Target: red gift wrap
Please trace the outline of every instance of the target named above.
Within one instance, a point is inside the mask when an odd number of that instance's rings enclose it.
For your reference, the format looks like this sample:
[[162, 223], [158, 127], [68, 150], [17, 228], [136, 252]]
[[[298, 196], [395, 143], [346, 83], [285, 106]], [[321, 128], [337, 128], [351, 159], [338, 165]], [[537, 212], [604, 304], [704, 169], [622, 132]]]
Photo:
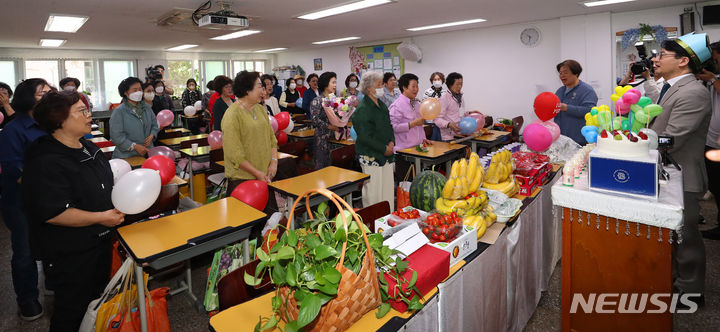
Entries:
[[[417, 292], [408, 298], [412, 299], [415, 295], [422, 296], [430, 291], [449, 276], [449, 271], [450, 253], [426, 244], [406, 258], [405, 260], [409, 262], [408, 269], [404, 272], [404, 276], [407, 280], [411, 280], [413, 271], [417, 271], [418, 277], [415, 285], [420, 292], [418, 295]], [[390, 298], [394, 296], [396, 291], [396, 279], [387, 275], [387, 273], [383, 273], [383, 277], [388, 281]], [[407, 311], [408, 307], [404, 302], [390, 299], [389, 303], [394, 309], [401, 313]], [[407, 291], [407, 284], [403, 284], [402, 289]]]

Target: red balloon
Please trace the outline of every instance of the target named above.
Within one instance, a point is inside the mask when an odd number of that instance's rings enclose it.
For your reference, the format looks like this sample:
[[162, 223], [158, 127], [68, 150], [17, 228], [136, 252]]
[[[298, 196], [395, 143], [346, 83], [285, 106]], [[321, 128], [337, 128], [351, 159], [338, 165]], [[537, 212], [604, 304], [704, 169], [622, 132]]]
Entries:
[[168, 184], [173, 178], [176, 172], [176, 167], [174, 161], [167, 157], [163, 155], [156, 155], [149, 158], [142, 164], [142, 168], [152, 169], [159, 171], [162, 185]]
[[274, 116], [277, 121], [278, 125], [278, 130], [282, 130], [286, 128], [289, 124], [290, 120], [290, 116], [288, 112], [281, 112]]
[[557, 115], [560, 110], [560, 99], [554, 94], [550, 92], [543, 92], [536, 97], [534, 101], [534, 109], [535, 113], [541, 121], [547, 121], [553, 118]]
[[276, 135], [277, 141], [279, 146], [285, 145], [288, 141], [288, 134], [282, 131], [278, 131], [278, 132]]
[[266, 182], [255, 180], [248, 180], [238, 185], [231, 194], [231, 196], [249, 205], [258, 210], [263, 211], [268, 201], [268, 186]]

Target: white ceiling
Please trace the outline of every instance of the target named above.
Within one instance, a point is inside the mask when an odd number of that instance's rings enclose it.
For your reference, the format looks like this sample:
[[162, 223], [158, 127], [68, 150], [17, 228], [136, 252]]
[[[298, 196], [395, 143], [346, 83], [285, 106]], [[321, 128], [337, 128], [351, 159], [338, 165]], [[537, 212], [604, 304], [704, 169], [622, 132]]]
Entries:
[[[251, 28], [262, 30], [260, 34], [227, 41], [214, 41], [208, 39], [231, 31], [204, 30], [182, 25], [170, 28], [156, 26], [155, 19], [175, 8], [195, 9], [203, 4], [205, 0], [46, 0], [42, 1], [0, 0], [5, 3], [0, 6], [0, 47], [38, 47], [39, 38], [52, 38], [67, 39], [64, 49], [128, 50], [161, 50], [182, 44], [197, 44], [201, 46], [185, 51], [196, 52], [244, 52], [285, 46], [291, 51], [323, 46], [312, 45], [311, 42], [350, 36], [358, 36], [367, 41], [385, 40], [425, 34], [514, 23], [527, 22], [577, 15], [609, 11], [616, 12], [632, 11], [681, 4], [687, 1], [657, 0], [641, 0], [627, 3], [589, 8], [580, 5], [577, 0], [399, 0], [393, 3], [313, 21], [295, 19], [298, 15], [348, 2], [343, 0], [234, 0], [233, 11], [251, 18]], [[85, 15], [91, 17], [77, 33], [44, 32], [44, 26], [50, 13]], [[419, 32], [406, 31], [407, 28], [467, 19], [484, 18], [487, 22], [463, 26]], [[219, 9], [213, 0], [213, 11]]]

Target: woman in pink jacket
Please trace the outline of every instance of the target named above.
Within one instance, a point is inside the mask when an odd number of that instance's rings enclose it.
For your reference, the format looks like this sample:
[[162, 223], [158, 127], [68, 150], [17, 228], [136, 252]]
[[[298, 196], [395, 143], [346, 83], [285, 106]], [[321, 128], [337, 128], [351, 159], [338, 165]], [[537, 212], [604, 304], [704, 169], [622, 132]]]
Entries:
[[441, 139], [444, 141], [449, 141], [453, 139], [456, 134], [460, 133], [460, 129], [458, 126], [461, 117], [465, 112], [465, 104], [462, 92], [463, 78], [461, 74], [453, 72], [446, 77], [446, 84], [449, 90], [449, 93], [444, 93], [439, 99], [441, 107], [441, 112], [439, 116], [434, 119], [434, 123], [440, 128], [441, 134]]

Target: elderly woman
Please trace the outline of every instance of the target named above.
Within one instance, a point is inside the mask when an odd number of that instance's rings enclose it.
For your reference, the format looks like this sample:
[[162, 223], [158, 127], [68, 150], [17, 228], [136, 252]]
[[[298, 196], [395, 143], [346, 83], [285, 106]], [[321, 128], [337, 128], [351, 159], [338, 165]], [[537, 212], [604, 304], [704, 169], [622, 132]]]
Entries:
[[454, 139], [455, 134], [460, 133], [460, 129], [458, 126], [461, 117], [465, 112], [465, 105], [462, 92], [463, 78], [461, 74], [452, 71], [447, 77], [446, 84], [450, 93], [444, 93], [439, 99], [441, 107], [441, 112], [438, 117], [434, 119], [434, 123], [440, 130], [441, 136], [441, 140], [446, 141]]
[[358, 90], [359, 80], [358, 76], [353, 73], [351, 73], [346, 77], [345, 82], [345, 86], [346, 88], [342, 90], [341, 96], [345, 98], [346, 98], [352, 95], [357, 97], [359, 92]]
[[50, 325], [50, 331], [77, 331], [90, 302], [100, 296], [110, 278], [112, 228], [123, 222], [124, 214], [114, 209], [111, 197], [113, 185], [113, 174], [107, 159], [97, 146], [81, 137], [91, 132], [91, 113], [85, 106], [77, 92], [49, 92], [36, 106], [34, 114], [39, 126], [50, 134], [40, 138], [28, 147], [22, 187], [23, 199], [30, 225], [30, 239], [33, 255], [45, 263], [47, 276], [55, 287], [54, 309]]
[[586, 113], [590, 112], [591, 108], [597, 104], [598, 98], [593, 88], [588, 84], [579, 80], [579, 76], [582, 71], [581, 65], [576, 60], [565, 60], [556, 66], [561, 81], [563, 85], [555, 93], [561, 102], [560, 107], [560, 111], [553, 119], [561, 129], [561, 134], [569, 137], [582, 146], [587, 143], [580, 130], [585, 124], [584, 117]]
[[[417, 146], [423, 143], [432, 144], [426, 137], [424, 129], [424, 120], [419, 113], [420, 103], [416, 98], [418, 93], [418, 77], [410, 73], [406, 73], [399, 78], [398, 82], [402, 94], [389, 108], [391, 124], [394, 131], [395, 143], [394, 151], [396, 151]], [[400, 158], [396, 162], [396, 179], [402, 179], [411, 164]]]
[[265, 90], [264, 98], [264, 105], [266, 106], [267, 112], [269, 116], [274, 116], [281, 112], [278, 100], [274, 95], [274, 91], [273, 76], [265, 74], [261, 78], [262, 83]]
[[434, 72], [430, 77], [431, 87], [428, 88], [424, 93], [423, 99], [432, 97], [433, 98], [439, 98], [447, 91], [442, 89], [445, 82], [445, 77], [443, 73], [438, 72]]
[[172, 100], [170, 96], [167, 92], [164, 82], [160, 80], [153, 82], [153, 84], [155, 87], [155, 93], [156, 95], [153, 104], [152, 110], [155, 115], [161, 111], [167, 109], [173, 111], [174, 109]]
[[183, 108], [187, 106], [193, 106], [197, 101], [202, 99], [202, 96], [200, 92], [197, 88], [197, 83], [195, 79], [191, 78], [186, 81], [186, 90], [182, 94], [182, 106]]
[[211, 101], [211, 112], [213, 119], [213, 130], [221, 130], [221, 126], [222, 120], [226, 111], [232, 104], [235, 100], [235, 96], [233, 94], [233, 82], [228, 76], [220, 75], [213, 80], [213, 85], [217, 90], [219, 97], [212, 103]]
[[300, 97], [299, 91], [296, 90], [297, 86], [295, 79], [290, 79], [286, 80], [286, 84], [287, 88], [281, 95], [279, 100], [279, 104], [281, 111], [287, 111], [292, 114], [304, 114], [303, 110], [295, 103]]
[[311, 114], [310, 105], [314, 100], [314, 99], [320, 95], [321, 91], [322, 90], [318, 90], [318, 75], [314, 73], [307, 76], [307, 82], [309, 87], [302, 95], [302, 108], [305, 112], [308, 119], [311, 119]]
[[[113, 111], [110, 120], [110, 135], [111, 139], [116, 146], [113, 152], [113, 158], [126, 158], [136, 156], [142, 156], [146, 155], [149, 149], [153, 147], [153, 140], [157, 135], [159, 130], [156, 117], [149, 104], [143, 102], [144, 94], [141, 81], [135, 77], [129, 77], [120, 82], [118, 88], [118, 92], [123, 98], [123, 103]], [[158, 99], [157, 98], [153, 100], [154, 106]]]
[[[278, 163], [277, 154], [277, 140], [274, 134], [264, 107], [259, 104], [263, 94], [263, 87], [257, 72], [243, 71], [236, 76], [233, 85], [233, 91], [237, 99], [228, 109], [222, 121], [221, 127], [223, 134], [223, 145], [233, 147], [224, 149], [225, 171], [228, 182], [227, 194], [230, 194], [239, 184], [248, 180], [259, 180], [269, 183], [276, 176]], [[278, 210], [274, 195], [270, 195], [265, 211], [268, 213]]]
[[60, 90], [73, 91], [78, 91], [80, 94], [82, 101], [91, 112], [93, 108], [93, 105], [90, 100], [88, 96], [83, 92], [79, 91], [81, 83], [78, 78], [70, 77], [66, 77], [59, 81]]
[[362, 168], [363, 173], [370, 175], [370, 180], [362, 187], [362, 194], [363, 206], [367, 207], [378, 202], [385, 201], [389, 202], [392, 210], [394, 210], [394, 157], [395, 139], [387, 106], [379, 98], [383, 91], [383, 82], [381, 74], [377, 72], [368, 72], [363, 75], [360, 85], [360, 90], [365, 96], [356, 109], [352, 119], [357, 136], [355, 150]]
[[[313, 145], [314, 145], [314, 153], [313, 157], [315, 161], [315, 168], [320, 169], [331, 165], [329, 140], [336, 138], [333, 136], [331, 137], [332, 132], [340, 129], [331, 124], [324, 109], [322, 100], [335, 92], [336, 86], [336, 74], [333, 72], [326, 72], [321, 74], [318, 80], [317, 86], [321, 94], [312, 100], [310, 108], [311, 118], [315, 129]], [[306, 96], [310, 91], [308, 89]]]
[[[300, 75], [299, 74], [294, 76], [294, 78], [296, 85], [296, 89], [298, 92], [301, 99], [307, 89], [304, 84], [305, 82], [305, 77], [302, 75]], [[298, 105], [299, 108], [303, 105]]]
[[0, 82], [0, 111], [3, 116], [3, 120], [0, 124], [0, 128], [3, 128], [8, 122], [14, 118], [15, 112], [12, 107], [10, 102], [13, 95], [12, 88], [7, 84], [3, 82]]
[[397, 79], [395, 75], [391, 72], [386, 72], [383, 76], [383, 94], [377, 97], [384, 102], [386, 106], [390, 106], [401, 94], [400, 90], [397, 87]]
[[29, 228], [25, 213], [22, 208], [20, 184], [24, 169], [25, 151], [28, 145], [40, 137], [48, 134], [40, 128], [34, 118], [33, 111], [34, 106], [45, 94], [51, 90], [47, 82], [39, 77], [23, 80], [16, 88], [14, 97], [12, 101], [12, 107], [16, 112], [15, 119], [7, 124], [0, 133], [0, 163], [3, 169], [0, 175], [2, 190], [0, 202], [0, 208], [4, 222], [11, 234], [12, 257], [11, 262], [12, 280], [21, 319], [29, 321], [34, 320], [42, 316], [43, 310], [38, 300], [38, 273], [35, 261], [32, 257], [28, 237]]

